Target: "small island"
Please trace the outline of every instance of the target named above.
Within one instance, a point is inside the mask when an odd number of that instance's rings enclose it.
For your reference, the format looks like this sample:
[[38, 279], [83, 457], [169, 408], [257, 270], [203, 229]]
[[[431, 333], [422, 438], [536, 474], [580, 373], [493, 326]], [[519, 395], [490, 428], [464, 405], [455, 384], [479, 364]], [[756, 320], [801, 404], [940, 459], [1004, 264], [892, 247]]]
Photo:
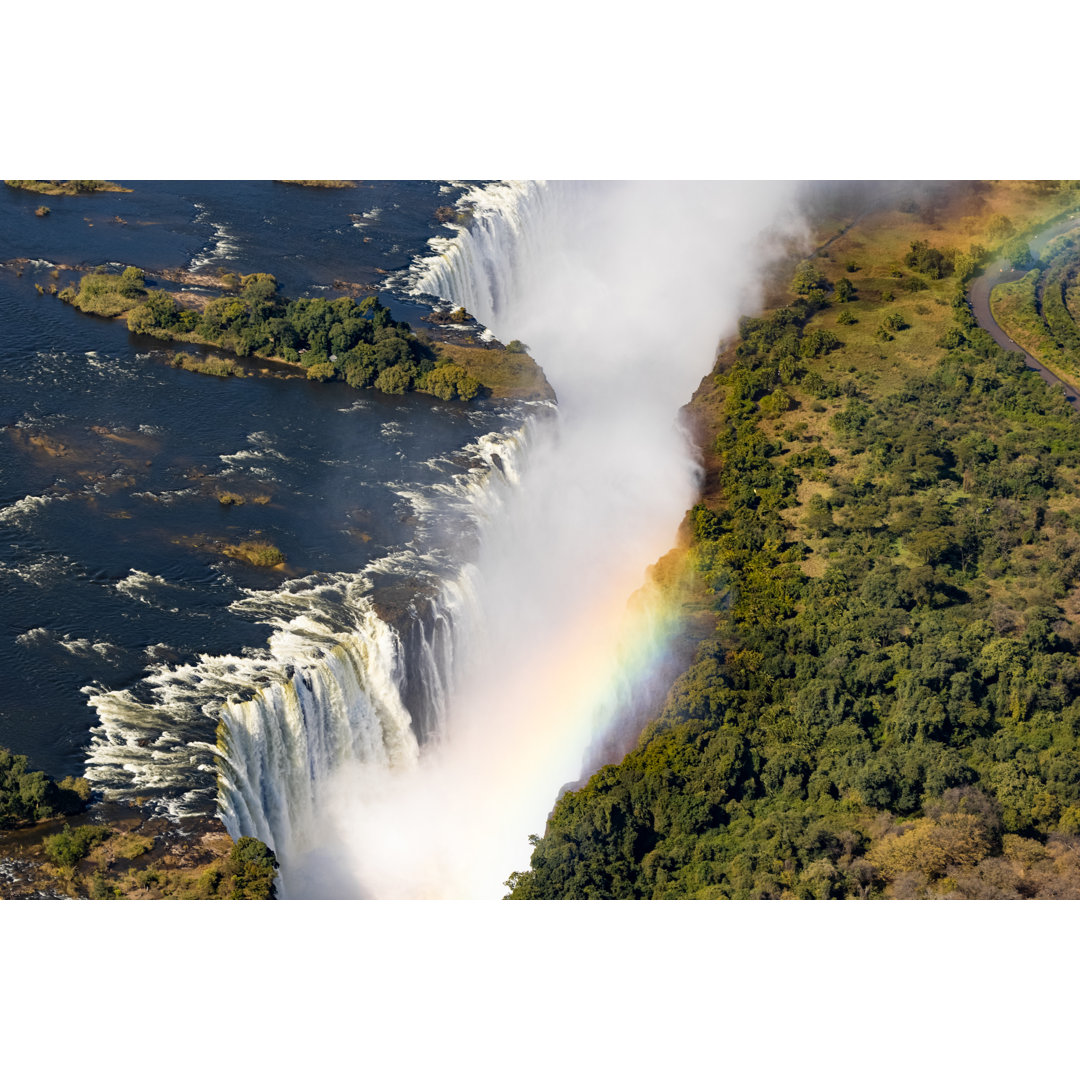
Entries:
[[3, 182], [10, 188], [51, 196], [72, 196], [103, 192], [129, 193], [134, 189], [126, 188], [114, 182], [101, 180], [7, 180]]
[[[396, 321], [375, 295], [356, 301], [347, 295], [333, 300], [281, 297], [273, 274], [253, 273], [224, 282], [227, 293], [208, 301], [203, 296], [148, 288], [143, 270], [130, 266], [121, 273], [88, 273], [58, 296], [82, 311], [111, 318], [124, 318], [130, 331], [169, 341], [218, 347], [242, 358], [255, 357], [297, 367], [313, 381], [344, 381], [354, 388], [372, 387], [391, 395], [413, 391], [467, 402], [481, 396], [516, 397], [526, 400], [551, 400], [554, 396], [542, 372], [517, 342], [508, 347], [443, 342], [413, 332], [408, 323]], [[180, 353], [175, 366], [220, 376], [238, 373], [234, 360], [199, 361]]]
[[357, 185], [355, 181], [347, 180], [279, 180], [278, 183], [311, 188], [334, 189], [344, 189], [355, 188]]

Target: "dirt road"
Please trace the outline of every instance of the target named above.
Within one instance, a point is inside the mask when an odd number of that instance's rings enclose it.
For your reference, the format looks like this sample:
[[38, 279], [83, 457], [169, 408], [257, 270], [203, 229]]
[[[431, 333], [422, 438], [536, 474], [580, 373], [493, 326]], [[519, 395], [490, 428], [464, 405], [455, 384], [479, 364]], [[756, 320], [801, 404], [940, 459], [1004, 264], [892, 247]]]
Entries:
[[[1024, 355], [1026, 365], [1036, 371], [1050, 386], [1063, 386], [1066, 399], [1073, 408], [1080, 413], [1080, 390], [1056, 376], [1007, 335], [993, 318], [990, 308], [990, 293], [997, 284], [1015, 281], [1023, 277], [1025, 272], [1013, 269], [1003, 260], [998, 260], [979, 276], [972, 280], [968, 293], [974, 316], [980, 327], [986, 330], [1001, 347]], [[1080, 212], [1049, 227], [1034, 238], [1030, 245], [1033, 254], [1038, 258], [1051, 240], [1080, 226]]]

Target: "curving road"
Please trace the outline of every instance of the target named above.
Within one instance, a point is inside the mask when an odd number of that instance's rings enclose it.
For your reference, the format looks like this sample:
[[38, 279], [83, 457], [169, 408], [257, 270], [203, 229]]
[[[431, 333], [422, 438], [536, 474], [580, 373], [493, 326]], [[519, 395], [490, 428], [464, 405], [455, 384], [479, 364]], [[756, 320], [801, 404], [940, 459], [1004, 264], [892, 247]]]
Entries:
[[[974, 316], [979, 326], [986, 330], [999, 345], [1008, 350], [1023, 354], [1028, 367], [1036, 371], [1049, 385], [1063, 387], [1066, 399], [1073, 408], [1080, 413], [1080, 390], [1051, 372], [1006, 334], [993, 318], [990, 309], [990, 293], [997, 284], [1015, 281], [1023, 277], [1025, 272], [1012, 269], [1004, 260], [998, 260], [979, 276], [973, 279], [969, 287], [968, 294]], [[1038, 258], [1049, 243], [1059, 235], [1080, 227], [1080, 211], [1039, 233], [1030, 243], [1031, 252]]]

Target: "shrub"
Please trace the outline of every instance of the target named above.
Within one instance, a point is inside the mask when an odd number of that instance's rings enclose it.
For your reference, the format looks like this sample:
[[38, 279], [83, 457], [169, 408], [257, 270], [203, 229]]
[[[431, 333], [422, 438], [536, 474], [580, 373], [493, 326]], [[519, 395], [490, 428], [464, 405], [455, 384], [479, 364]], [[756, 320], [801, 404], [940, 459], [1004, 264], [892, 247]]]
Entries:
[[77, 796], [61, 790], [54, 782], [41, 771], [28, 771], [28, 758], [0, 747], [0, 827], [10, 827], [22, 821], [43, 820], [61, 813], [76, 811], [82, 808], [83, 802]]
[[447, 363], [436, 367], [420, 378], [417, 382], [417, 388], [432, 394], [443, 400], [450, 400], [455, 397], [467, 402], [479, 393], [480, 383], [457, 364]]
[[138, 296], [145, 292], [145, 284], [143, 272], [136, 267], [128, 266], [120, 275], [117, 291], [123, 296], [129, 298]]
[[375, 387], [385, 393], [397, 395], [406, 393], [412, 386], [412, 375], [408, 368], [399, 363], [391, 366], [382, 371], [375, 380]]
[[129, 313], [127, 321], [128, 329], [136, 333], [152, 333], [157, 330], [169, 329], [177, 323], [180, 311], [179, 305], [172, 296], [162, 290], [153, 290], [146, 294], [146, 300]]
[[762, 398], [759, 402], [759, 407], [763, 416], [768, 417], [776, 417], [792, 408], [797, 403], [781, 388], [777, 388], [773, 393]]
[[251, 837], [241, 837], [236, 843], [225, 865], [224, 879], [227, 884], [226, 896], [230, 899], [247, 900], [275, 899], [275, 872], [278, 866], [274, 853], [264, 842]]
[[841, 303], [846, 303], [855, 297], [856, 291], [854, 284], [848, 278], [844, 277], [837, 280], [835, 287], [835, 295], [837, 300]]
[[117, 854], [121, 859], [132, 860], [139, 857], [152, 849], [155, 842], [153, 837], [149, 837], [137, 835], [128, 835], [117, 847]]
[[1002, 249], [1002, 257], [1014, 268], [1020, 270], [1026, 270], [1034, 264], [1034, 259], [1027, 242], [1018, 238], [1007, 242]]
[[829, 282], [823, 273], [810, 261], [806, 260], [800, 263], [792, 280], [791, 287], [792, 291], [799, 295], [806, 295], [816, 290], [826, 291], [829, 287]]
[[89, 780], [84, 777], [67, 776], [57, 784], [60, 795], [59, 803], [64, 813], [77, 813], [82, 811], [91, 799], [91, 786]]
[[71, 302], [78, 308], [86, 312], [107, 317], [113, 317], [129, 311], [137, 305], [140, 293], [135, 290], [135, 278], [130, 274], [126, 283], [122, 284], [122, 275], [108, 274], [86, 274], [80, 281], [79, 291]]
[[92, 876], [89, 894], [89, 898], [93, 900], [110, 900], [119, 898], [119, 892], [114, 886], [110, 886], [106, 880], [102, 872], [98, 869]]
[[807, 358], [816, 358], [841, 347], [843, 343], [837, 336], [829, 331], [820, 329], [814, 329], [804, 336], [800, 349], [800, 355]]
[[106, 839], [110, 833], [106, 828], [88, 825], [79, 826], [73, 830], [69, 825], [65, 825], [62, 831], [45, 838], [43, 845], [47, 858], [59, 867], [71, 869], [89, 853], [92, 848]]
[[915, 269], [933, 279], [940, 279], [952, 273], [954, 268], [953, 256], [932, 247], [924, 240], [918, 240], [911, 243], [909, 252], [905, 256], [905, 266]]
[[201, 360], [187, 353], [178, 353], [172, 359], [171, 366], [198, 373], [224, 377], [237, 376], [241, 375], [241, 370], [238, 364], [230, 358], [212, 357]]
[[334, 364], [328, 360], [326, 361], [314, 363], [307, 367], [307, 377], [309, 380], [322, 382], [330, 381], [336, 378], [337, 374], [337, 370]]

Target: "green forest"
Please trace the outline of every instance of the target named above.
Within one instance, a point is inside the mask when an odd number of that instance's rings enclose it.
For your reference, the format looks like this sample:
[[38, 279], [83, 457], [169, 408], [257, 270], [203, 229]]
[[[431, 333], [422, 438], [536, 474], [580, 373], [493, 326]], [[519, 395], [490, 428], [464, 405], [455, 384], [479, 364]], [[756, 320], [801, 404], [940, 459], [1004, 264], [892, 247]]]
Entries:
[[84, 778], [67, 777], [57, 783], [43, 772], [30, 769], [27, 758], [0, 746], [0, 830], [23, 824], [81, 811], [90, 797], [90, 785]]
[[[706, 494], [690, 515], [690, 561], [716, 626], [633, 752], [560, 799], [534, 848], [530, 869], [510, 876], [510, 898], [987, 898], [1080, 897], [1080, 602], [1080, 421], [1064, 399], [974, 324], [964, 287], [986, 250], [940, 250], [922, 238], [887, 258], [864, 249], [874, 268], [833, 255], [831, 267], [851, 276], [829, 280], [821, 258], [799, 267], [785, 306], [741, 323], [739, 339], [704, 390], [715, 401]], [[921, 361], [899, 349], [916, 332], [935, 334]], [[856, 324], [864, 336], [842, 336]]]

